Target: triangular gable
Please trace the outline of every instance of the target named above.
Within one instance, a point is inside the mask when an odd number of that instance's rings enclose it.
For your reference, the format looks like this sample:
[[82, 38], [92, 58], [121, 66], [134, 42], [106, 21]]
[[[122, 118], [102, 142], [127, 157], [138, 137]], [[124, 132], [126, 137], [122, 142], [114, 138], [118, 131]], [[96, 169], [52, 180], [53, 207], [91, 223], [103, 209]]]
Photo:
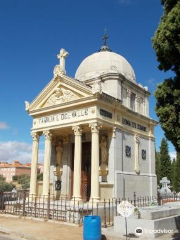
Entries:
[[67, 76], [63, 76], [61, 77], [57, 77], [52, 79], [49, 83], [32, 102], [31, 104], [26, 103], [26, 110], [31, 111], [59, 104], [67, 102], [69, 102], [83, 98], [94, 95], [92, 93], [91, 87], [88, 86], [83, 83], [76, 80], [68, 77]]

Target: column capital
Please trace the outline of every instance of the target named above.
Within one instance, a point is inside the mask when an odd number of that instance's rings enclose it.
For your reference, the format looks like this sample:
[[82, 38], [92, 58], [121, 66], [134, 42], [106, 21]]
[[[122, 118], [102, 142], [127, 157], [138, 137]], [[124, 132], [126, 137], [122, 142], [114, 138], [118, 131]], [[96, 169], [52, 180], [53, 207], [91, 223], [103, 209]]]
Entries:
[[89, 127], [91, 127], [91, 132], [94, 133], [94, 132], [99, 133], [100, 128], [102, 128], [102, 127], [99, 123], [95, 122], [96, 123], [91, 123], [90, 122]]
[[135, 134], [134, 136], [134, 140], [138, 145], [140, 143], [139, 139], [139, 135], [137, 134]]
[[64, 134], [66, 135], [62, 135], [63, 141], [65, 143], [69, 143], [70, 142], [70, 138], [69, 134]]
[[52, 135], [51, 131], [47, 130], [43, 132], [44, 136], [45, 136], [45, 140], [52, 140]]
[[127, 97], [130, 97], [131, 93], [131, 90], [129, 89], [127, 89]]
[[31, 132], [31, 134], [33, 141], [39, 141], [40, 133], [38, 132]]
[[140, 100], [140, 96], [137, 94], [136, 93], [135, 99], [138, 103]]
[[73, 125], [72, 130], [74, 130], [74, 134], [78, 136], [81, 136], [82, 134], [82, 128], [78, 125], [79, 126], [74, 126]]
[[108, 132], [108, 138], [116, 138], [116, 127], [114, 127], [111, 129], [112, 130]]

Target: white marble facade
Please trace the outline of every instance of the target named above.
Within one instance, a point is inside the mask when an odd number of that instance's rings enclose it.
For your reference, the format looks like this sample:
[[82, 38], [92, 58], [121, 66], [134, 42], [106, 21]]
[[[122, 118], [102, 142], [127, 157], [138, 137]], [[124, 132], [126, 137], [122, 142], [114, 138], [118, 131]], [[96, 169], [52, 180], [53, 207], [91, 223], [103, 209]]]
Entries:
[[[149, 93], [148, 88], [137, 83], [133, 69], [126, 59], [118, 54], [109, 51], [107, 46], [103, 46], [99, 52], [91, 55], [82, 62], [76, 72], [75, 78], [66, 77], [65, 63], [65, 59], [69, 54], [63, 49], [59, 53], [60, 64], [55, 66], [53, 79], [49, 83], [35, 99], [30, 103], [26, 102], [26, 109], [33, 118], [32, 134], [33, 138], [32, 167], [30, 193], [34, 195], [37, 193], [36, 168], [38, 161], [38, 142], [41, 135], [45, 135], [44, 171], [43, 190], [43, 195], [47, 196], [49, 189], [50, 183], [54, 183], [51, 192], [58, 198], [62, 197], [75, 198], [83, 201], [85, 196], [87, 201], [99, 201], [100, 199], [118, 197], [128, 197], [132, 199], [135, 191], [137, 196], [155, 196], [157, 189], [155, 170], [155, 140], [153, 128], [158, 123], [149, 117]], [[102, 163], [101, 144], [102, 139], [108, 141], [106, 145], [108, 154], [108, 159]], [[57, 147], [60, 141], [62, 145], [61, 154], [57, 156]], [[59, 188], [55, 184], [60, 183]]]

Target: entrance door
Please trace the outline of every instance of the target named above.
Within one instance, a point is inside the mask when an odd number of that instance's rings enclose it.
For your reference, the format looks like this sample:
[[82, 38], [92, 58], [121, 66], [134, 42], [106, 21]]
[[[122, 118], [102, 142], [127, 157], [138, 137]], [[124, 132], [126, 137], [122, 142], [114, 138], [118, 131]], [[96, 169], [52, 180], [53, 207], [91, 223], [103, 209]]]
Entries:
[[[91, 142], [84, 142], [86, 143], [82, 143], [82, 157], [81, 174], [81, 195], [84, 202], [88, 201], [90, 197], [91, 187]], [[72, 179], [71, 184], [72, 194], [73, 196], [73, 190], [74, 172], [74, 144], [72, 144]]]
[[91, 185], [91, 143], [89, 142], [82, 144], [82, 163], [81, 180], [81, 192], [82, 198], [84, 201], [88, 201], [90, 197]]

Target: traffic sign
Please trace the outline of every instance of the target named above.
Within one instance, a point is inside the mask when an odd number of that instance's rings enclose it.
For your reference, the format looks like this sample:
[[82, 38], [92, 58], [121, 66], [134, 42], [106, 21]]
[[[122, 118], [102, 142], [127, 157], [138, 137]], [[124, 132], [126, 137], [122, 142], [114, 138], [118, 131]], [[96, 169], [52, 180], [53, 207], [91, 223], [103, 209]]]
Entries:
[[120, 215], [124, 217], [128, 217], [134, 213], [134, 208], [135, 208], [132, 204], [127, 201], [122, 201], [117, 207], [117, 211]]

